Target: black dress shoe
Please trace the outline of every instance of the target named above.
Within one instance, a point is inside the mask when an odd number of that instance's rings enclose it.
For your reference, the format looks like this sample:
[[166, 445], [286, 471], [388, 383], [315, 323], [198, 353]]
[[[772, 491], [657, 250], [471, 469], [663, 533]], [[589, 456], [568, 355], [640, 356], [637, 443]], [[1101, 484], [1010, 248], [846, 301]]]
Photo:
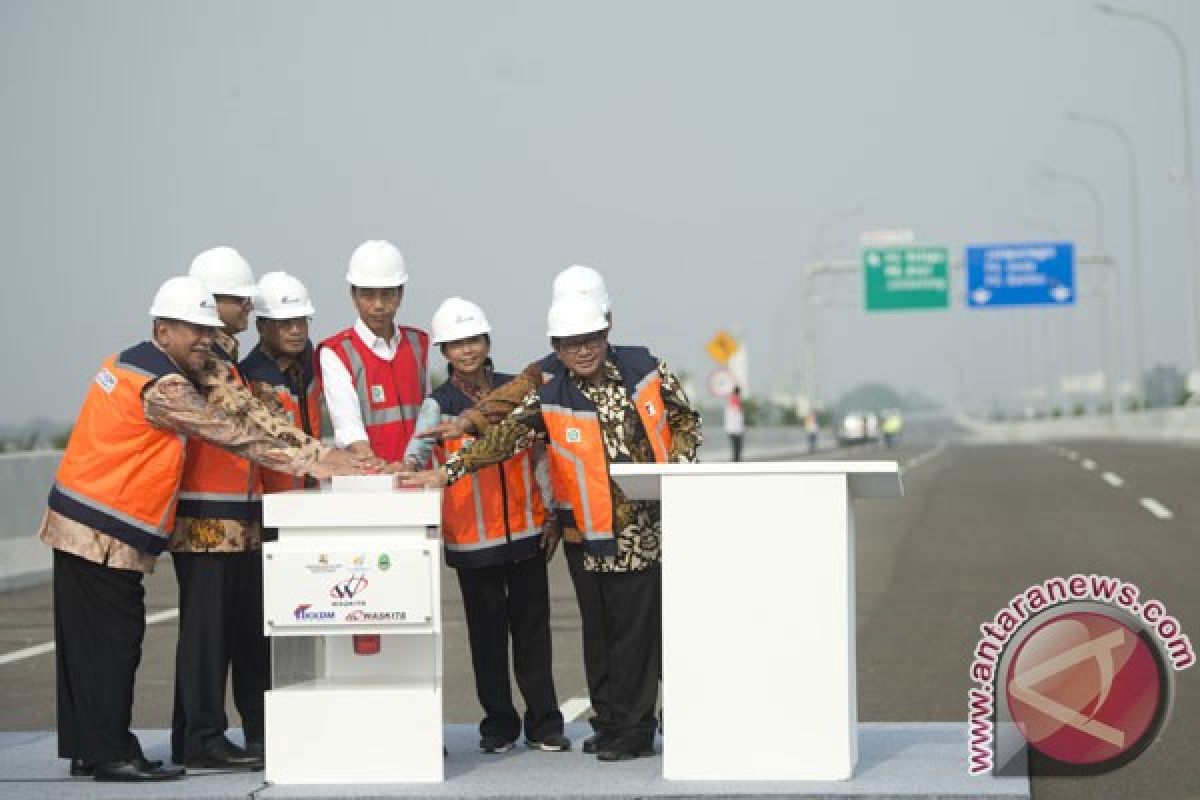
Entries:
[[[72, 777], [93, 777], [95, 770], [95, 763], [87, 762], [80, 758], [72, 758], [70, 761], [70, 768], [69, 772]], [[147, 760], [139, 756], [135, 761], [146, 770], [150, 770], [158, 768], [162, 766], [163, 762], [159, 760]]]
[[265, 741], [262, 739], [251, 739], [246, 741], [244, 749], [247, 755], [252, 756], [261, 760], [265, 759]]
[[602, 748], [606, 740], [606, 734], [603, 732], [597, 732], [585, 739], [582, 744], [582, 752], [586, 754], [592, 755]]
[[246, 750], [230, 742], [222, 737], [198, 755], [186, 757], [183, 765], [190, 769], [207, 769], [241, 771], [251, 771], [262, 770], [264, 766], [263, 757], [248, 754]]
[[601, 761], [619, 761], [635, 759], [640, 757], [654, 755], [653, 744], [640, 737], [615, 736], [611, 739], [600, 743], [597, 750], [597, 759]]
[[93, 767], [93, 779], [99, 782], [144, 782], [176, 780], [185, 776], [184, 768], [162, 766], [160, 762], [148, 762], [143, 757], [131, 760], [99, 763]]

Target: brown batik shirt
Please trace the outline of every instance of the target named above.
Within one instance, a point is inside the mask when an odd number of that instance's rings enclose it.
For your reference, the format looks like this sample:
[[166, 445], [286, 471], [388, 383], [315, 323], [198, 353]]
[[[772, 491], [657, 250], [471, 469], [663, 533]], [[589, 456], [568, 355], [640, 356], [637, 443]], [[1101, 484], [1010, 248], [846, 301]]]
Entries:
[[[661, 509], [659, 501], [636, 501], [629, 499], [611, 477], [609, 482], [613, 500], [616, 555], [603, 557], [585, 553], [584, 568], [595, 572], [627, 572], [645, 569], [657, 565], [661, 556]], [[595, 404], [609, 462], [649, 463], [654, 461], [653, 450], [615, 364], [610, 360], [604, 363], [604, 380], [599, 386], [570, 373], [569, 378]], [[446, 468], [450, 483], [474, 469], [503, 460], [529, 444], [535, 437], [544, 437], [544, 426], [539, 425], [540, 401], [534, 389], [526, 395], [507, 417], [470, 446], [447, 460]], [[702, 437], [699, 414], [693, 410], [680, 384], [660, 360], [659, 371], [662, 382], [662, 396], [672, 437], [669, 460], [673, 462], [694, 462]]]

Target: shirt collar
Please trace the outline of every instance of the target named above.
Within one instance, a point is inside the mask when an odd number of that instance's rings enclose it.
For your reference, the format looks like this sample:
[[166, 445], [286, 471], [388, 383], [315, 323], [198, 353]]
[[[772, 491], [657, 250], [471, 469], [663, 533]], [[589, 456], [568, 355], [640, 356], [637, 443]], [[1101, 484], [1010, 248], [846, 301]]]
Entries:
[[379, 337], [359, 318], [356, 321], [354, 329], [362, 341], [370, 347], [380, 345], [390, 348], [397, 342], [398, 336], [398, 332], [394, 331], [390, 340], [386, 340]]

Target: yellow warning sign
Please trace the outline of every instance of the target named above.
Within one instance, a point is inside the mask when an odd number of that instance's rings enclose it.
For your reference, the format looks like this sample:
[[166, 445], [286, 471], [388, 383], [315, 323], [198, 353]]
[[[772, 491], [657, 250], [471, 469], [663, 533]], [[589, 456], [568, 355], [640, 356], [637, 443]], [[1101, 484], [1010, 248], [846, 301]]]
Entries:
[[732, 357], [740, 348], [740, 344], [728, 333], [722, 330], [717, 332], [707, 344], [706, 349], [711, 358], [719, 364], [726, 365]]

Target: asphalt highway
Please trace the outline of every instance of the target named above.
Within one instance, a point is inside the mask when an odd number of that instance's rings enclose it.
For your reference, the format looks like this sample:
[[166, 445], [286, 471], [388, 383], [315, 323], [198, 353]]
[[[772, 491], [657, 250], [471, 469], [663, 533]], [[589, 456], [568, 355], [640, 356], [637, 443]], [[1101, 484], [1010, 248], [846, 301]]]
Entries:
[[[1170, 445], [1083, 441], [1012, 445], [973, 445], [945, 426], [913, 423], [895, 451], [868, 448], [817, 454], [819, 458], [889, 458], [903, 465], [904, 499], [860, 502], [857, 511], [859, 718], [865, 721], [966, 721], [970, 659], [980, 635], [979, 627], [1025, 587], [1056, 576], [1095, 573], [1123, 578], [1160, 600], [1196, 643], [1200, 643], [1200, 449]], [[1043, 776], [1035, 759], [1035, 798], [1200, 798], [1200, 667], [1176, 673], [1174, 707], [1161, 739], [1131, 764], [1104, 775], [1083, 777]], [[169, 721], [176, 619], [170, 616], [176, 590], [168, 557], [147, 581], [149, 612], [166, 618], [148, 626], [134, 721], [139, 727], [165, 727]], [[0, 730], [45, 730], [54, 728], [54, 665], [52, 651], [0, 662]], [[562, 554], [551, 563], [552, 618], [559, 699], [573, 715], [586, 709], [578, 614]], [[478, 718], [461, 604], [454, 575], [444, 573], [446, 721], [475, 722]], [[0, 658], [53, 639], [50, 586], [0, 593]], [[786, 624], [803, 626], [802, 610]], [[745, 531], [746, 546], [754, 546], [753, 531]]]

